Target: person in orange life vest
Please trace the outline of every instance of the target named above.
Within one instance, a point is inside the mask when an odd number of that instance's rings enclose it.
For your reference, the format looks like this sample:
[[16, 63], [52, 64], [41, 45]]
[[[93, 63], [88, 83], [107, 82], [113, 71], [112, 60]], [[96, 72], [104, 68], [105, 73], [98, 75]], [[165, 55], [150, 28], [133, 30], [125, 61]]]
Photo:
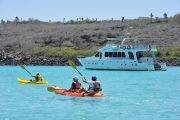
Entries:
[[102, 91], [102, 90], [99, 80], [98, 82], [96, 76], [92, 76], [92, 80], [91, 81], [87, 81], [84, 79], [83, 78], [83, 82], [87, 83], [89, 86], [88, 90], [86, 92], [90, 94], [88, 95], [92, 95], [100, 91]]
[[78, 78], [79, 77], [75, 76], [71, 79], [73, 79], [73, 81], [71, 85], [71, 88], [67, 91], [78, 92], [81, 90], [81, 84], [78, 80]]

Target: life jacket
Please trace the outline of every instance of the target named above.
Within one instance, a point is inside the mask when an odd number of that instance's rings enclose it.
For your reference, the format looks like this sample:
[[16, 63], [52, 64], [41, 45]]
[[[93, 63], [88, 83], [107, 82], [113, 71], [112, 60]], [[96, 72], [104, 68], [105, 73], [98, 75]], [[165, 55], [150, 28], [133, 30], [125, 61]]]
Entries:
[[89, 86], [88, 90], [99, 91], [101, 91], [102, 90], [99, 82], [97, 81], [93, 81], [92, 84], [94, 86]]
[[81, 87], [81, 83], [77, 82], [73, 82], [72, 85], [72, 89], [80, 89]]
[[35, 79], [37, 80], [35, 81], [42, 81], [43, 79], [41, 75], [37, 75]]
[[93, 82], [94, 87], [94, 91], [101, 91], [101, 87], [99, 82], [95, 81], [96, 82]]

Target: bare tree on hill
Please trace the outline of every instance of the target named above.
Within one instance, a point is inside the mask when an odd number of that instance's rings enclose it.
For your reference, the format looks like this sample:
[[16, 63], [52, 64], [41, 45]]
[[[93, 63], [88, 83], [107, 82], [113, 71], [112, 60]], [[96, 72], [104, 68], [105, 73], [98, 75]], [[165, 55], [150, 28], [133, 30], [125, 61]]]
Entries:
[[122, 17], [121, 21], [124, 22], [125, 17]]
[[168, 18], [167, 13], [165, 13], [163, 14], [164, 20], [167, 24], [168, 21]]
[[20, 21], [20, 19], [16, 16], [14, 20], [14, 21], [17, 25]]
[[5, 24], [5, 22], [2, 18], [1, 20], [1, 24]]
[[152, 24], [152, 20], [154, 15], [151, 13], [150, 16], [150, 21]]

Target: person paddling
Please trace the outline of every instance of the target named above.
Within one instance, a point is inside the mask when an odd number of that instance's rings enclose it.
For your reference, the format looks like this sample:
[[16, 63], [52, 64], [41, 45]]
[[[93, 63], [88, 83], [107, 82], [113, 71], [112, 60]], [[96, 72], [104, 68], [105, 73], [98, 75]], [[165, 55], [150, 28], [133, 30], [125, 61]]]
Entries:
[[79, 77], [75, 76], [71, 79], [73, 79], [73, 81], [71, 85], [71, 88], [67, 91], [79, 92], [81, 89], [81, 84], [78, 80], [78, 78]]
[[98, 92], [101, 91], [102, 91], [101, 85], [99, 81], [97, 81], [97, 77], [96, 76], [92, 76], [92, 77], [91, 81], [87, 81], [84, 79], [83, 78], [83, 82], [87, 83], [89, 86], [88, 90], [85, 92], [87, 92], [89, 96], [93, 95]]
[[32, 76], [35, 78], [35, 82], [42, 81], [43, 80], [42, 76], [38, 73], [37, 72], [36, 76]]

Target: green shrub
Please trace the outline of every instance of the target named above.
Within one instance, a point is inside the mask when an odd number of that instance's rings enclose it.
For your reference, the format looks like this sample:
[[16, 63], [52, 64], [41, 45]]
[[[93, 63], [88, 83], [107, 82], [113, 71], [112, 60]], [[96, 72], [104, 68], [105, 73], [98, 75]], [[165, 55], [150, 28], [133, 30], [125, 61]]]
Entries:
[[81, 49], [83, 50], [77, 49], [74, 47], [36, 47], [29, 51], [30, 54], [41, 56], [52, 57], [59, 57], [70, 58], [75, 57], [86, 56], [90, 56], [94, 54], [95, 54], [95, 50], [87, 50]]
[[165, 54], [166, 56], [170, 56], [170, 54], [168, 50]]
[[156, 55], [157, 57], [161, 57], [162, 56], [160, 52], [157, 52]]

